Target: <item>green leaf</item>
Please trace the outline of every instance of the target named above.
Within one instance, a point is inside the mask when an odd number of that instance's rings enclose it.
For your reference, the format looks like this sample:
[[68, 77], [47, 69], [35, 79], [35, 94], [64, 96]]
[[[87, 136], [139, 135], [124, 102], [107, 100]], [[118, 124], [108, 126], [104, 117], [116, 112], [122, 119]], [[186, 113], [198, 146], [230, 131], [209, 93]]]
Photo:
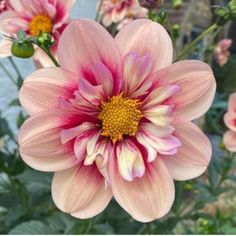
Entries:
[[21, 224], [18, 225], [12, 229], [9, 233], [10, 234], [29, 234], [27, 235], [36, 234], [48, 234], [50, 233], [47, 226], [42, 222], [40, 221], [36, 221], [32, 220], [32, 221], [25, 222]]
[[20, 106], [20, 104], [19, 99], [15, 99], [11, 101], [9, 105], [10, 106]]

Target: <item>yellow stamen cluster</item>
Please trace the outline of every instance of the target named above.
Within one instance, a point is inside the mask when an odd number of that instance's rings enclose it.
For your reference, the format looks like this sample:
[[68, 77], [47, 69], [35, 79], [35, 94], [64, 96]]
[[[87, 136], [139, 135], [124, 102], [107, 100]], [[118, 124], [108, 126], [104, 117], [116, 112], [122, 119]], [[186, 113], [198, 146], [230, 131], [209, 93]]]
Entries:
[[34, 36], [38, 36], [41, 32], [44, 33], [51, 33], [53, 28], [53, 23], [51, 19], [48, 16], [42, 14], [35, 16], [31, 21], [29, 26], [30, 30], [30, 34]]
[[103, 136], [110, 137], [113, 143], [114, 143], [123, 139], [123, 135], [127, 135], [132, 136], [136, 135], [138, 129], [138, 125], [142, 115], [141, 111], [139, 109], [140, 104], [138, 100], [124, 98], [122, 94], [111, 98], [106, 102], [102, 102], [101, 109], [98, 115], [98, 119], [102, 121], [102, 131], [101, 135]]

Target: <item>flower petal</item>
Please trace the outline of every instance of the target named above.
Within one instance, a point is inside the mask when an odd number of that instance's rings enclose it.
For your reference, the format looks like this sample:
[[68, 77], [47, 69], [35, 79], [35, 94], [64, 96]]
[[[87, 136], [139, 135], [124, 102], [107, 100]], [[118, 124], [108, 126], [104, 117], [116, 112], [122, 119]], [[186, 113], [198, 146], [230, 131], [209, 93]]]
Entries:
[[230, 95], [229, 99], [228, 110], [236, 113], [236, 93], [234, 93]]
[[123, 57], [132, 52], [135, 52], [141, 57], [149, 55], [153, 64], [152, 71], [156, 71], [168, 66], [172, 63], [173, 55], [173, 51], [172, 42], [167, 32], [164, 27], [159, 24], [147, 19], [140, 19], [134, 21], [123, 28], [120, 31], [115, 38], [121, 51]]
[[52, 196], [55, 203], [58, 208], [62, 211], [68, 213], [77, 218], [84, 219], [92, 217], [98, 214], [105, 209], [112, 197], [112, 192], [111, 194], [110, 188], [105, 189], [104, 178], [100, 173], [95, 165], [90, 166], [78, 165], [78, 166], [67, 170], [55, 173], [52, 184]]
[[80, 73], [86, 80], [87, 78], [86, 74], [90, 69], [90, 65], [93, 65], [97, 63], [102, 63], [109, 69], [113, 76], [114, 86], [120, 88], [121, 84], [122, 68], [121, 60], [121, 56], [118, 48], [114, 40], [110, 34], [99, 24], [93, 21], [87, 20], [79, 20], [79, 21], [71, 23], [64, 31], [59, 43], [58, 48], [58, 55], [60, 64], [63, 68], [73, 72], [77, 74]]
[[180, 121], [175, 121], [173, 125], [176, 129], [174, 135], [181, 141], [182, 145], [178, 148], [178, 152], [172, 156], [163, 156], [162, 159], [175, 180], [186, 180], [194, 178], [199, 176], [204, 173], [211, 159], [212, 151], [211, 145], [208, 139], [202, 131], [196, 126], [190, 122], [185, 122], [178, 120]]
[[174, 102], [176, 106], [176, 114], [186, 120], [192, 120], [197, 118], [204, 114], [209, 108], [212, 103], [215, 94], [216, 86], [215, 78], [211, 69], [208, 65], [200, 61], [190, 60], [186, 60], [184, 61], [178, 62], [156, 73], [155, 78], [156, 80], [160, 80], [159, 83], [168, 84], [172, 84], [180, 86], [180, 92], [172, 97]]
[[109, 176], [110, 178], [112, 191], [116, 200], [132, 217], [138, 221], [143, 222], [147, 222], [152, 221], [161, 217], [168, 213], [173, 203], [175, 193], [173, 180], [167, 169], [161, 160], [158, 158], [153, 162], [147, 166], [144, 176], [140, 178], [136, 178], [131, 182], [124, 180], [119, 173], [118, 166], [118, 160], [114, 158], [109, 158]]
[[117, 159], [118, 163], [118, 167], [120, 175], [126, 180], [129, 181], [133, 181], [134, 177], [142, 177], [145, 171], [145, 168], [141, 153], [137, 147], [130, 141], [129, 142], [128, 140], [118, 144], [116, 150]]
[[0, 45], [0, 58], [8, 57], [12, 55], [11, 51], [12, 43], [11, 41], [3, 38], [2, 40], [1, 38]]
[[77, 85], [75, 80], [69, 78], [71, 77], [73, 78], [72, 74], [65, 72], [59, 68], [45, 68], [36, 71], [32, 74], [25, 80], [23, 85], [20, 91], [19, 98], [22, 105], [27, 112], [31, 115], [44, 110], [49, 109], [55, 108], [59, 107], [60, 103], [59, 102], [59, 98], [62, 97], [66, 99], [71, 97]]
[[133, 94], [145, 80], [150, 75], [152, 67], [152, 62], [150, 56], [148, 55], [141, 57], [136, 53], [132, 52], [125, 57], [124, 62], [124, 86], [125, 94], [128, 96]]
[[228, 131], [224, 134], [223, 141], [227, 149], [232, 152], [236, 152], [236, 132], [230, 131]]
[[45, 171], [54, 171], [63, 170], [71, 167], [75, 165], [78, 161], [75, 156], [73, 150], [73, 146], [70, 142], [63, 145], [61, 141], [61, 133], [62, 127], [71, 123], [72, 121], [77, 123], [82, 122], [85, 118], [78, 114], [74, 114], [67, 111], [65, 113], [60, 110], [55, 109], [50, 111], [38, 113], [27, 120], [22, 126], [20, 130], [18, 138], [20, 147], [20, 153], [23, 160], [30, 166], [38, 170]]

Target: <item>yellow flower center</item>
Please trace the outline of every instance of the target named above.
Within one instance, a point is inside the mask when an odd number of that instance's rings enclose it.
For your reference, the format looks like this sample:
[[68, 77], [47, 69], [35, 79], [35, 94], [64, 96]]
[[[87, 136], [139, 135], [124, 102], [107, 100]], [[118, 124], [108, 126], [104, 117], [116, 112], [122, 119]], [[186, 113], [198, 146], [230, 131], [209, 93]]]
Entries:
[[142, 115], [141, 111], [139, 110], [140, 102], [137, 100], [132, 99], [124, 98], [122, 94], [111, 98], [106, 102], [102, 102], [101, 109], [98, 115], [98, 119], [102, 122], [102, 131], [101, 135], [103, 136], [110, 137], [113, 143], [114, 143], [123, 139], [123, 135], [127, 135], [132, 136], [136, 135], [138, 129], [138, 125]]
[[36, 16], [31, 20], [30, 25], [30, 31], [31, 35], [36, 36], [38, 36], [41, 32], [44, 33], [51, 33], [53, 28], [53, 23], [51, 19], [48, 16], [41, 14]]

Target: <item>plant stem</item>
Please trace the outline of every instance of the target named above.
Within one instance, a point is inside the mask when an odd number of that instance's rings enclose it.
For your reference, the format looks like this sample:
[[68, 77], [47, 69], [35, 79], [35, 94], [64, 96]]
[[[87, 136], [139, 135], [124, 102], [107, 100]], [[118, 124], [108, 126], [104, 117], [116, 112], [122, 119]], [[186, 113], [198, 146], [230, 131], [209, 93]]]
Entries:
[[100, 21], [99, 17], [100, 19], [100, 12], [102, 7], [103, 1], [104, 0], [100, 0], [97, 10], [96, 17], [95, 16], [95, 21], [99, 22]]
[[18, 76], [18, 78], [22, 79], [21, 73], [20, 72], [17, 66], [12, 58], [13, 57], [8, 57], [9, 60], [16, 72]]
[[60, 67], [60, 66], [56, 59], [51, 52], [50, 49], [48, 49], [37, 44], [36, 45], [42, 49], [49, 57], [55, 65], [56, 67]]
[[2, 63], [0, 61], [0, 66], [2, 69], [13, 83], [17, 86], [18, 86], [17, 83], [14, 78]]
[[191, 52], [195, 45], [200, 41], [207, 35], [212, 32], [219, 27], [217, 24], [214, 24], [207, 29], [194, 40], [188, 45], [185, 47], [183, 51], [179, 54], [175, 60], [175, 62], [176, 62], [183, 58], [183, 56], [184, 56], [190, 52]]

